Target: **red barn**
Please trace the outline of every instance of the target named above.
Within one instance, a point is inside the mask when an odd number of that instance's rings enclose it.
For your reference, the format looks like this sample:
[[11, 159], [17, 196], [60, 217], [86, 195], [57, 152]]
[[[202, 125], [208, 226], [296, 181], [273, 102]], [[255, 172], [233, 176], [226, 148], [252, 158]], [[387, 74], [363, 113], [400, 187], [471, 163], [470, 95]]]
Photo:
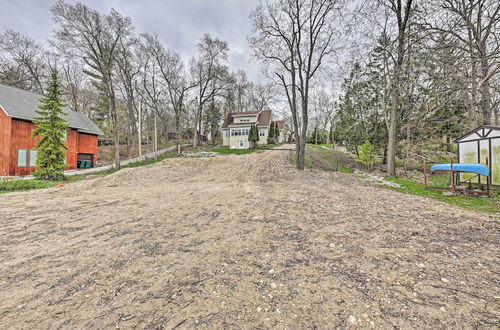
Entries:
[[[41, 95], [4, 85], [0, 85], [0, 176], [17, 176], [28, 175], [34, 171], [37, 154], [35, 147], [36, 140], [31, 137], [35, 126], [32, 122], [37, 115], [36, 111], [40, 103]], [[65, 112], [69, 127], [67, 135], [67, 145], [69, 150], [66, 157], [68, 169], [76, 169], [78, 161], [91, 161], [92, 167], [96, 164], [98, 152], [98, 136], [104, 133], [86, 116], [66, 108]]]

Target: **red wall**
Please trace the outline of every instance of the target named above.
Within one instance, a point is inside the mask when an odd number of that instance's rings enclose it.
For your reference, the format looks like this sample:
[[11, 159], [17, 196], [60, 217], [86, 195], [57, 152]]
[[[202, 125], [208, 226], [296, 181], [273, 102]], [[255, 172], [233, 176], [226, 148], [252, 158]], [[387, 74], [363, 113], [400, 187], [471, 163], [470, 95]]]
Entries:
[[[11, 118], [6, 116], [2, 117], [0, 112], [0, 153], [8, 155], [6, 157], [0, 156], [0, 170], [3, 171], [2, 162], [8, 164], [5, 167], [8, 175], [12, 176], [27, 175], [33, 172], [36, 169], [33, 167], [17, 167], [17, 155], [18, 149], [35, 149], [35, 139], [31, 138], [32, 132], [35, 128], [34, 124], [30, 122]], [[93, 167], [97, 159], [98, 139], [97, 135], [79, 133], [76, 129], [69, 129], [67, 141], [68, 150], [67, 157], [68, 169], [75, 169], [77, 165], [77, 153], [90, 153], [94, 154], [94, 158]], [[8, 130], [8, 125], [4, 126], [4, 122], [9, 123], [12, 129]], [[10, 138], [4, 133], [10, 131]], [[3, 175], [1, 171], [0, 174]]]
[[0, 176], [4, 176], [9, 174], [10, 170], [10, 161], [9, 163], [10, 155], [10, 141], [11, 133], [10, 135], [11, 129], [11, 118], [7, 116], [3, 109], [0, 106]]
[[78, 151], [78, 131], [75, 129], [70, 129], [68, 132], [67, 138], [67, 142], [66, 144], [68, 148], [67, 159], [68, 169], [75, 169], [77, 165], [77, 159], [76, 155]]
[[83, 133], [79, 133], [78, 136], [78, 153], [82, 153], [93, 154], [93, 167], [96, 164], [98, 155], [98, 136], [96, 135], [87, 134]]
[[20, 120], [12, 118], [11, 121], [11, 130], [10, 153], [10, 175], [27, 175], [34, 171], [34, 167], [17, 167], [17, 157], [18, 149], [35, 149], [36, 139], [31, 138], [32, 132], [35, 127], [31, 122], [27, 121]]

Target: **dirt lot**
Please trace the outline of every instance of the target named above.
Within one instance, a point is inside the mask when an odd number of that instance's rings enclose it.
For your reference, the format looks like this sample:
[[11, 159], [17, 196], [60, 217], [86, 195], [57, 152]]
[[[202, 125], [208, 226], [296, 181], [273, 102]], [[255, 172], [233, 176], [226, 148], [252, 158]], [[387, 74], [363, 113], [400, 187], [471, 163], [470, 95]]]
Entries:
[[0, 201], [0, 328], [154, 328], [322, 328], [345, 327], [380, 328], [493, 328], [498, 327], [500, 298], [499, 220], [475, 214], [430, 200], [370, 186], [352, 175], [315, 171], [298, 172], [287, 163], [289, 152], [275, 150], [240, 156], [169, 160], [146, 167], [124, 170], [112, 175], [43, 191], [2, 195]]

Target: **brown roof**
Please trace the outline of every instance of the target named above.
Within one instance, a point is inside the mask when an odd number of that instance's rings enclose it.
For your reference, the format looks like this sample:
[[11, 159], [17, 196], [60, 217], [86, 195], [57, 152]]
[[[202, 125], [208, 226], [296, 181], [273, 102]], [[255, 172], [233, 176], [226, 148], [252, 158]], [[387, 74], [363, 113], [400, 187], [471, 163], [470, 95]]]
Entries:
[[[227, 128], [230, 126], [247, 126], [256, 124], [258, 126], [270, 126], [271, 121], [271, 117], [272, 111], [270, 110], [263, 110], [265, 111], [239, 112], [230, 112], [225, 119], [222, 128]], [[259, 114], [257, 122], [234, 123], [233, 116], [236, 115], [252, 115]]]
[[230, 114], [235, 115], [252, 115], [259, 114], [259, 111], [248, 111], [246, 112], [233, 112]]
[[278, 129], [283, 129], [284, 127], [284, 121], [282, 120], [278, 120], [280, 121], [273, 121], [272, 124], [276, 124]]

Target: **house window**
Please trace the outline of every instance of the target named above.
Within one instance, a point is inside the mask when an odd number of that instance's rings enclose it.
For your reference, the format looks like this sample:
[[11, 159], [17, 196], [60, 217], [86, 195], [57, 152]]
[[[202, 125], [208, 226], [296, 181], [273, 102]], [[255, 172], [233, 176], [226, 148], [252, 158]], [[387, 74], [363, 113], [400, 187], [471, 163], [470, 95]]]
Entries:
[[249, 132], [249, 128], [243, 128], [241, 129], [232, 129], [231, 132], [231, 136], [248, 136]]
[[35, 167], [36, 165], [37, 158], [38, 152], [37, 150], [31, 149], [29, 155], [29, 166], [31, 167]]
[[231, 131], [227, 130], [225, 132], [225, 137], [229, 137], [230, 136], [230, 132]]
[[27, 161], [28, 151], [27, 149], [18, 149], [17, 163], [17, 167], [27, 167], [28, 165]]
[[240, 122], [248, 122], [251, 120], [248, 118], [242, 118], [241, 117]]
[[266, 129], [260, 129], [259, 132], [259, 136], [265, 136], [266, 131], [264, 130]]

